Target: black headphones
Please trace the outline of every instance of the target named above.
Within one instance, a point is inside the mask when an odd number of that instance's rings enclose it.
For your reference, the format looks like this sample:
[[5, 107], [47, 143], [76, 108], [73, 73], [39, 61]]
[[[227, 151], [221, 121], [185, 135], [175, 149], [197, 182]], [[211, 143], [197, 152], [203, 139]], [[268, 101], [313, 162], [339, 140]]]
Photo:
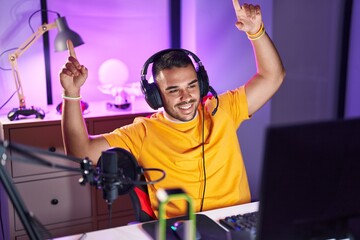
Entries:
[[213, 88], [209, 85], [209, 81], [208, 76], [204, 67], [200, 59], [193, 53], [187, 50], [183, 49], [165, 49], [154, 54], [145, 62], [141, 71], [141, 89], [145, 97], [146, 101], [151, 108], [155, 110], [163, 106], [161, 96], [158, 88], [155, 83], [149, 83], [146, 78], [147, 70], [149, 65], [154, 62], [154, 60], [158, 57], [171, 51], [178, 51], [183, 52], [192, 57], [198, 66], [197, 72], [197, 76], [199, 84], [200, 94], [201, 99], [207, 95], [209, 91], [217, 98], [217, 95]]

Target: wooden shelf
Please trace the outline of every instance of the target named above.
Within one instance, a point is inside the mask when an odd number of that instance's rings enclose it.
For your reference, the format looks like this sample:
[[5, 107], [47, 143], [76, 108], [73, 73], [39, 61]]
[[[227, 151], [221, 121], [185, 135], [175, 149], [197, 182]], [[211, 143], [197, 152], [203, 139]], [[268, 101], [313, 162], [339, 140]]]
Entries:
[[[58, 237], [106, 228], [109, 222], [107, 206], [102, 197], [102, 192], [88, 185], [82, 186], [77, 182], [81, 175], [72, 172], [15, 161], [6, 161], [6, 167], [15, 185], [29, 210], [33, 212], [43, 225], [52, 233], [54, 237]], [[62, 154], [64, 153], [61, 130], [61, 115], [57, 113], [55, 107], [49, 105], [44, 120], [32, 118], [10, 121], [4, 116], [0, 116], [0, 139], [30, 146]], [[131, 108], [124, 110], [107, 109], [106, 102], [99, 102], [89, 103], [89, 107], [84, 116], [90, 134], [99, 134], [111, 131], [117, 128], [131, 123], [135, 117], [148, 115], [154, 112], [143, 100], [133, 104]], [[17, 215], [2, 186], [0, 186], [0, 198], [2, 208], [1, 217], [4, 222], [6, 235], [11, 239], [27, 239], [26, 233]], [[112, 205], [112, 227], [125, 225], [135, 219], [129, 195], [122, 195]], [[59, 164], [79, 168], [79, 164], [63, 159], [49, 157], [45, 160]], [[18, 154], [10, 150], [9, 153], [10, 159], [16, 158]]]

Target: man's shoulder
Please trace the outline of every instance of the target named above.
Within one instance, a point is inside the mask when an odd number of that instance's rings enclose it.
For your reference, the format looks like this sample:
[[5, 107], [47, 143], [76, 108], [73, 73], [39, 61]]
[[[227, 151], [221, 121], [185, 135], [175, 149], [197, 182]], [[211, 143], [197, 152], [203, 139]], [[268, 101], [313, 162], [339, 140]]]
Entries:
[[150, 114], [146, 116], [137, 117], [135, 118], [133, 123], [136, 124], [146, 124], [148, 123], [161, 121], [162, 118], [163, 120], [163, 115], [162, 111], [158, 111], [160, 112], [157, 112]]

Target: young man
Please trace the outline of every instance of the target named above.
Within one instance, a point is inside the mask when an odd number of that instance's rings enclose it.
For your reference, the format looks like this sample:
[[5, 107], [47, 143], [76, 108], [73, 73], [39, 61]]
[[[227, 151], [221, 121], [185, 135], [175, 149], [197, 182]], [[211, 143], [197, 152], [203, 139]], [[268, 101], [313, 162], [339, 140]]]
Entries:
[[[187, 54], [181, 51], [168, 51], [154, 60], [153, 67], [154, 78], [160, 95], [164, 111], [155, 113], [149, 118], [137, 118], [134, 123], [115, 130], [111, 133], [95, 136], [89, 136], [87, 132], [79, 102], [80, 98], [80, 89], [87, 77], [87, 69], [77, 61], [72, 43], [68, 42], [70, 55], [60, 74], [60, 80], [64, 90], [62, 125], [63, 136], [66, 153], [81, 158], [87, 157], [96, 162], [104, 151], [112, 147], [121, 147], [132, 153], [142, 167], [163, 169], [166, 173], [166, 179], [156, 184], [148, 186], [149, 194], [153, 209], [157, 215], [157, 208], [156, 191], [160, 188], [181, 188], [193, 198], [197, 211], [219, 208], [247, 202], [251, 200], [247, 177], [236, 132], [241, 123], [252, 115], [272, 97], [280, 86], [285, 76], [285, 72], [280, 58], [274, 45], [264, 30], [260, 7], [247, 4], [240, 5], [238, 0], [232, 0], [237, 18], [236, 28], [246, 33], [253, 46], [257, 67], [257, 72], [245, 85], [220, 95], [216, 114], [212, 114], [217, 102], [214, 98], [208, 99], [202, 106], [198, 75]], [[185, 204], [178, 202], [172, 202], [167, 209], [167, 218], [185, 214]], [[158, 179], [152, 172], [145, 175], [148, 181]]]

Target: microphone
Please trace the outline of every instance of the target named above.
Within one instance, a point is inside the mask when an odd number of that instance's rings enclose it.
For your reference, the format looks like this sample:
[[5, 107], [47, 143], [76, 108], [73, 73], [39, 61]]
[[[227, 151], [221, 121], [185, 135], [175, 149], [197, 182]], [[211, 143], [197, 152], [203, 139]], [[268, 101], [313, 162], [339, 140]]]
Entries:
[[209, 86], [209, 90], [212, 95], [216, 98], [216, 107], [214, 109], [212, 113], [212, 116], [214, 116], [218, 109], [219, 103], [218, 95], [217, 93], [212, 86]]
[[110, 151], [103, 151], [100, 160], [101, 177], [101, 181], [103, 190], [103, 199], [111, 206], [112, 202], [116, 200], [119, 194], [118, 187], [119, 184], [117, 178], [118, 180], [118, 161], [116, 152]]
[[[82, 159], [54, 152], [50, 152], [46, 150], [21, 144], [10, 143], [7, 141], [0, 140], [0, 159], [2, 163], [0, 166], [0, 184], [4, 185], [4, 188], [8, 194], [10, 200], [13, 204], [26, 231], [31, 239], [46, 239], [51, 238], [51, 234], [46, 229], [27, 209], [23, 202], [21, 197], [17, 192], [16, 187], [8, 176], [5, 168], [6, 160], [27, 162], [33, 164], [79, 173], [83, 176], [78, 180], [81, 185], [89, 184], [103, 190], [103, 197], [108, 204], [110, 214], [112, 204], [120, 195], [127, 194], [137, 185], [142, 185], [155, 184], [161, 181], [165, 178], [166, 174], [164, 170], [156, 168], [143, 168], [139, 166], [134, 156], [128, 151], [122, 148], [118, 148], [114, 147], [102, 152], [96, 167], [94, 166], [92, 161], [86, 157]], [[49, 156], [53, 158], [57, 158], [64, 159], [78, 163], [80, 165], [80, 169], [63, 165], [59, 165], [43, 158], [43, 156]], [[151, 181], [140, 181], [140, 177], [147, 171], [154, 171], [163, 174], [159, 178]], [[10, 159], [7, 154], [7, 149], [17, 153]]]
[[[128, 193], [137, 185], [143, 185], [154, 184], [165, 179], [166, 174], [163, 170], [155, 168], [143, 168], [139, 166], [134, 156], [128, 151], [122, 148], [114, 147], [102, 152], [95, 168], [92, 164], [92, 161], [86, 158], [81, 161], [80, 166], [82, 174], [82, 178], [78, 181], [83, 185], [87, 183], [99, 189], [103, 189], [103, 199], [110, 205], [117, 199], [118, 195], [123, 195]], [[156, 171], [162, 173], [162, 176], [155, 180], [151, 181], [139, 181], [145, 171]]]

